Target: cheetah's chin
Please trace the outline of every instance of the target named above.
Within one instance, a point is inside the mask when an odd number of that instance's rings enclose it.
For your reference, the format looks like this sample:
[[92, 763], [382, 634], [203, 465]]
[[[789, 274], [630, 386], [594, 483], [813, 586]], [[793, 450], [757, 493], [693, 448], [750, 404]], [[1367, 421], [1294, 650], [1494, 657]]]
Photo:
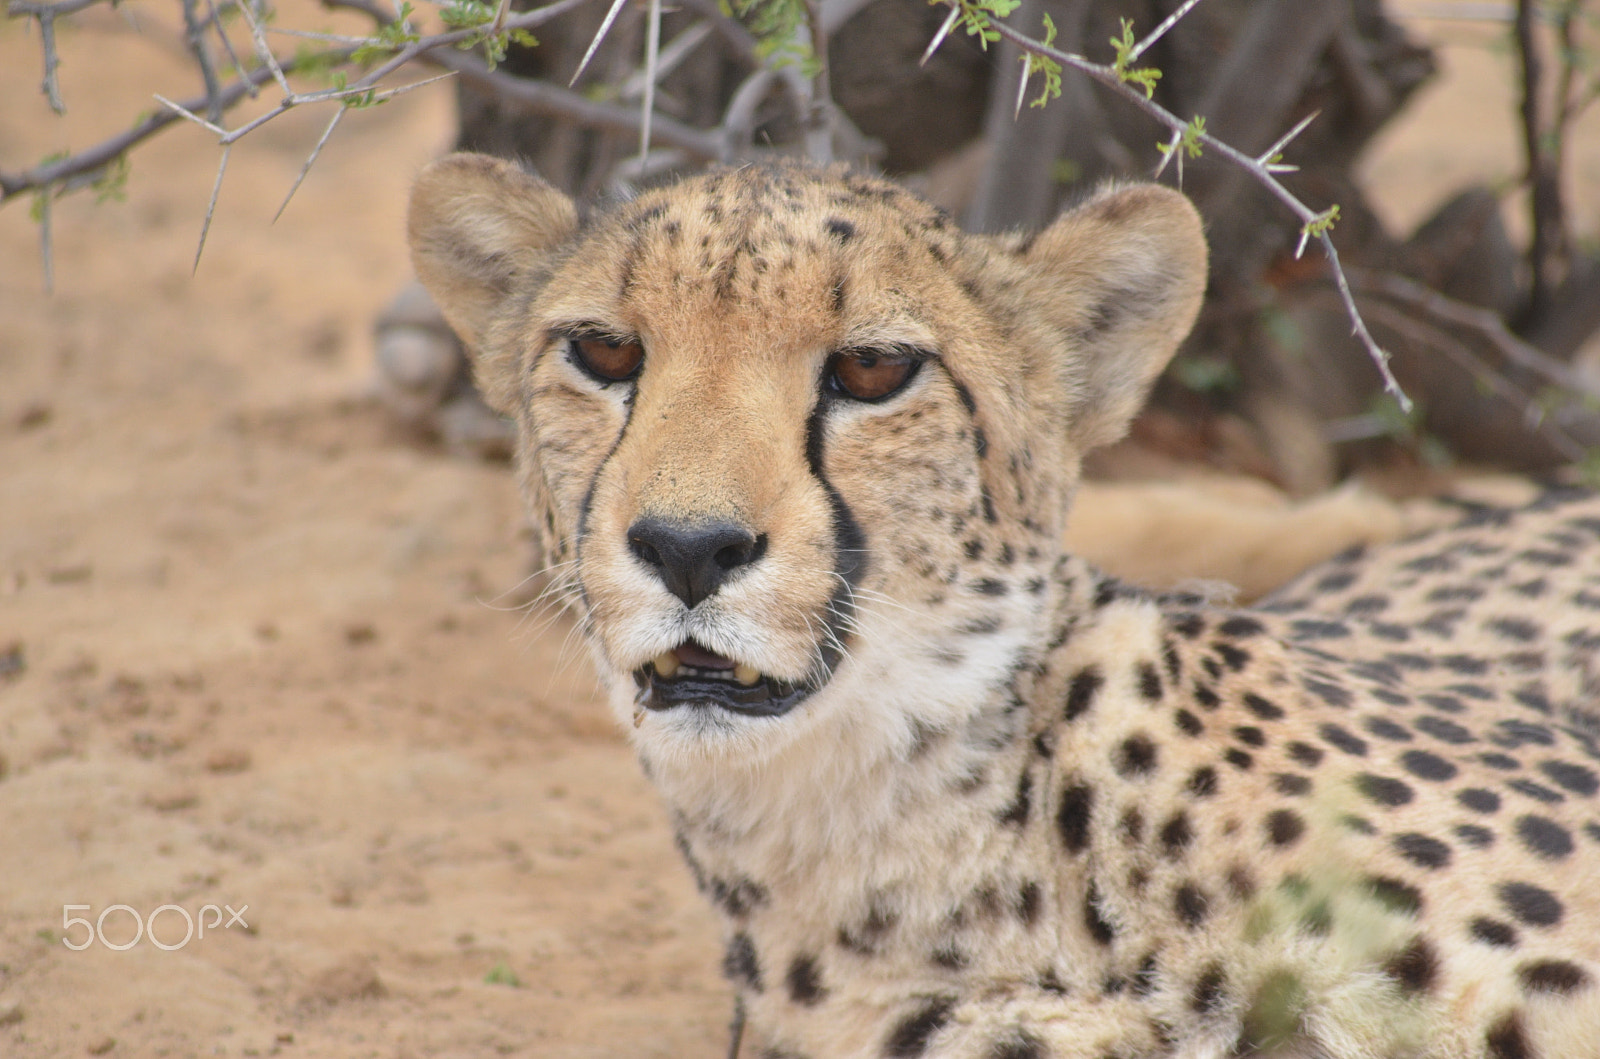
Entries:
[[633, 672], [633, 678], [637, 689], [636, 704], [647, 709], [660, 711], [680, 707], [715, 707], [746, 716], [773, 717], [787, 713], [812, 693], [815, 688], [804, 684], [799, 685], [761, 674], [756, 668], [716, 654], [691, 640], [661, 654]]

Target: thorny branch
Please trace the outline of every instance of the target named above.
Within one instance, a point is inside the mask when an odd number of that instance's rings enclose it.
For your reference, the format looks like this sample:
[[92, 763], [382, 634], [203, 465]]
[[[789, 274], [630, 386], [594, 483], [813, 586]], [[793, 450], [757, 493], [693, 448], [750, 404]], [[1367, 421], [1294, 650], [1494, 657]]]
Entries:
[[[1262, 155], [1253, 158], [1204, 132], [1203, 118], [1185, 122], [1153, 100], [1153, 94], [1127, 76], [1129, 59], [1120, 68], [1096, 63], [1076, 54], [1060, 51], [997, 20], [987, 20], [994, 31], [1026, 53], [1074, 69], [1107, 87], [1170, 130], [1173, 136], [1164, 154], [1167, 159], [1191, 147], [1211, 149], [1241, 168], [1288, 208], [1302, 224], [1301, 249], [1312, 236], [1320, 242], [1353, 330], [1377, 368], [1385, 389], [1408, 414], [1413, 405], [1388, 367], [1389, 355], [1377, 344], [1356, 305], [1329, 230], [1337, 215], [1336, 208], [1318, 213], [1303, 203], [1277, 179], [1276, 173], [1288, 171], [1275, 157], [1303, 127], [1304, 123]], [[1149, 48], [1176, 20], [1169, 19], [1133, 46], [1127, 54], [1135, 57]], [[960, 6], [968, 0], [942, 0]], [[1199, 2], [1195, 0], [1181, 8], [1185, 12]]]
[[65, 114], [66, 108], [60, 95], [57, 74], [59, 60], [55, 40], [55, 19], [68, 16], [105, 0], [60, 0], [54, 3], [39, 3], [28, 0], [9, 0], [6, 8], [8, 17], [27, 17], [35, 19], [39, 23], [43, 56], [43, 77], [42, 88], [52, 109], [58, 114]]

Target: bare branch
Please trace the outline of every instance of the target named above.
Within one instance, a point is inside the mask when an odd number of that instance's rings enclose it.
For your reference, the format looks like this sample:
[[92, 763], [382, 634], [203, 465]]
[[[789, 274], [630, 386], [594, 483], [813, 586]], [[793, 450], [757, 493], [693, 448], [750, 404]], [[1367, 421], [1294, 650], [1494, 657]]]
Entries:
[[207, 118], [215, 124], [223, 117], [220, 102], [220, 85], [205, 39], [206, 22], [200, 19], [197, 7], [199, 0], [182, 0], [181, 7], [185, 31], [186, 44], [201, 73], [203, 83], [208, 99]]

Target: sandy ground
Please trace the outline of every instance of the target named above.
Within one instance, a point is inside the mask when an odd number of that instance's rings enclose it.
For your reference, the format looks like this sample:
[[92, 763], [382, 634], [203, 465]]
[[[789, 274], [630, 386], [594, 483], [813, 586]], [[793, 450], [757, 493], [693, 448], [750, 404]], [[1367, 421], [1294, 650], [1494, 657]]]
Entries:
[[[348, 119], [280, 223], [267, 225], [326, 117], [294, 113], [237, 148], [199, 275], [190, 266], [218, 150], [200, 130], [176, 129], [137, 154], [127, 203], [98, 206], [82, 195], [56, 205], [56, 293], [43, 295], [35, 230], [22, 203], [0, 211], [0, 1054], [22, 1056], [716, 1056], [725, 1046], [730, 994], [717, 975], [716, 928], [677, 861], [658, 805], [598, 705], [564, 620], [530, 618], [511, 606], [526, 566], [514, 488], [504, 469], [452, 459], [400, 438], [361, 396], [370, 364], [369, 322], [407, 274], [399, 220], [410, 175], [449, 141], [449, 92], [436, 88]], [[125, 125], [155, 88], [175, 97], [194, 93], [177, 50], [106, 15], [67, 31], [63, 86], [71, 114], [58, 122], [38, 97], [37, 42], [13, 22], [0, 25], [0, 162], [12, 167]], [[1443, 159], [1413, 134], [1388, 143], [1370, 171], [1398, 184], [1393, 216], [1411, 220], [1464, 172], [1512, 169], [1512, 142]], [[116, 36], [117, 55], [91, 68], [85, 49]], [[97, 919], [112, 905], [92, 946], [69, 915]], [[206, 906], [239, 911], [245, 924], [219, 925]], [[184, 941], [187, 914], [210, 928]], [[155, 924], [135, 941], [135, 917]]]

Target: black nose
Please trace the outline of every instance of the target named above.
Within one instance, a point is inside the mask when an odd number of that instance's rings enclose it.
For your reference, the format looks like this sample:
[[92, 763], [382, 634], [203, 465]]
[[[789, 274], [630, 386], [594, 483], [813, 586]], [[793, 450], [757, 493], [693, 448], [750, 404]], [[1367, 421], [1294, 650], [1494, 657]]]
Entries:
[[676, 523], [645, 517], [636, 522], [628, 532], [629, 549], [655, 572], [669, 590], [691, 608], [715, 592], [731, 572], [759, 560], [766, 550], [766, 535], [757, 536], [742, 526], [730, 522]]

